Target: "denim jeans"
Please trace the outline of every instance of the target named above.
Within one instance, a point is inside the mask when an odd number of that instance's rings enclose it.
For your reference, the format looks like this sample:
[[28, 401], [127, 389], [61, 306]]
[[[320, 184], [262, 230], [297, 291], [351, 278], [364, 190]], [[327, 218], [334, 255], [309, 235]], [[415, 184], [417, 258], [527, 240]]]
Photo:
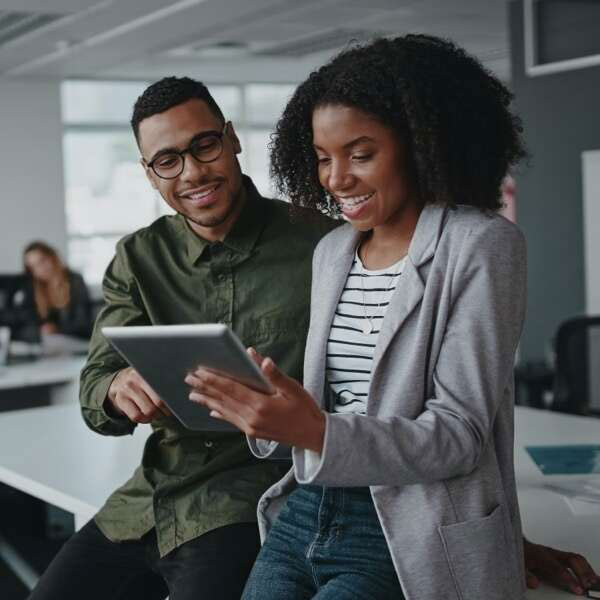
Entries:
[[400, 600], [404, 598], [368, 488], [325, 488], [317, 486], [299, 486], [292, 493], [273, 526], [260, 552], [244, 591], [243, 600], [303, 600], [307, 599], [330, 600]]

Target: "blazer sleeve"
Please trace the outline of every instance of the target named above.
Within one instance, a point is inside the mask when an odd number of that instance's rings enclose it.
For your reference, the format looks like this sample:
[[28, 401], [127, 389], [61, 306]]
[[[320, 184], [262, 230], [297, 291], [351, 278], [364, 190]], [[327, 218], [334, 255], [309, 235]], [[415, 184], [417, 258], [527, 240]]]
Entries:
[[[512, 376], [515, 353], [523, 324], [526, 301], [526, 252], [524, 238], [517, 228], [503, 220], [493, 219], [489, 224], [467, 234], [458, 255], [452, 281], [453, 301], [438, 358], [434, 367], [432, 393], [425, 401], [423, 412], [415, 419], [403, 417], [379, 418], [371, 416], [327, 414], [324, 446], [317, 466], [307, 464], [304, 451], [295, 447], [293, 453], [296, 478], [299, 482], [333, 486], [403, 485], [441, 480], [469, 473], [476, 468], [492, 431], [497, 410]], [[398, 405], [402, 402], [402, 390], [398, 388]], [[404, 359], [410, 360], [410, 351]]]

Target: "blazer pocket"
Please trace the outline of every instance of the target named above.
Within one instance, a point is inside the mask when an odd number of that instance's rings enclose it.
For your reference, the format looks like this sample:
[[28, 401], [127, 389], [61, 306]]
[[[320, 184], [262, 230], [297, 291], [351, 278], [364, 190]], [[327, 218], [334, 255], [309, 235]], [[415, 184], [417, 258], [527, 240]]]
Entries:
[[459, 596], [460, 600], [510, 600], [508, 593], [508, 561], [503, 508], [500, 504], [488, 516], [454, 524], [439, 527], [447, 559]]

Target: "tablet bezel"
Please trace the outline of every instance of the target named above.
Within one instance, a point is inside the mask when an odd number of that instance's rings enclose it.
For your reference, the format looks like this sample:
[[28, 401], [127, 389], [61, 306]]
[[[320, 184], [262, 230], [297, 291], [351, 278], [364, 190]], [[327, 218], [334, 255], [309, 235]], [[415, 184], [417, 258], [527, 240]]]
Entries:
[[219, 371], [227, 376], [263, 393], [273, 393], [273, 388], [260, 369], [247, 353], [241, 341], [226, 324], [192, 324], [188, 325], [169, 325], [102, 327], [102, 333], [117, 351], [148, 383], [157, 393], [177, 418], [186, 428], [196, 431], [228, 431], [237, 430], [234, 426], [222, 420], [210, 417], [208, 409], [189, 400], [190, 387], [183, 381], [187, 373], [200, 366]]

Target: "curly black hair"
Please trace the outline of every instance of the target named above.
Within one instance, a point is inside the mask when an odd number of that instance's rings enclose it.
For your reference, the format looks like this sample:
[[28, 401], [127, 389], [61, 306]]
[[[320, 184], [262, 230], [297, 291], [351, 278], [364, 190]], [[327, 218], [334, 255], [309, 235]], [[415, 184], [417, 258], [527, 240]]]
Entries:
[[318, 179], [317, 162], [312, 136], [312, 118], [315, 108], [326, 105], [339, 105], [356, 108], [374, 117], [395, 132], [408, 150], [420, 203], [467, 204], [495, 211], [502, 206], [499, 200], [501, 183], [511, 166], [527, 156], [522, 137], [521, 120], [508, 109], [513, 96], [506, 87], [474, 58], [450, 41], [427, 35], [410, 34], [392, 39], [379, 39], [367, 45], [346, 49], [309, 76], [297, 89], [287, 105], [270, 140], [271, 174], [280, 193], [298, 207], [311, 207], [333, 215], [337, 214], [337, 205], [329, 200]]
[[139, 125], [142, 120], [165, 111], [194, 98], [203, 100], [224, 125], [225, 120], [222, 112], [207, 88], [202, 82], [186, 77], [165, 77], [146, 88], [134, 104], [131, 124], [136, 140], [139, 146]]

